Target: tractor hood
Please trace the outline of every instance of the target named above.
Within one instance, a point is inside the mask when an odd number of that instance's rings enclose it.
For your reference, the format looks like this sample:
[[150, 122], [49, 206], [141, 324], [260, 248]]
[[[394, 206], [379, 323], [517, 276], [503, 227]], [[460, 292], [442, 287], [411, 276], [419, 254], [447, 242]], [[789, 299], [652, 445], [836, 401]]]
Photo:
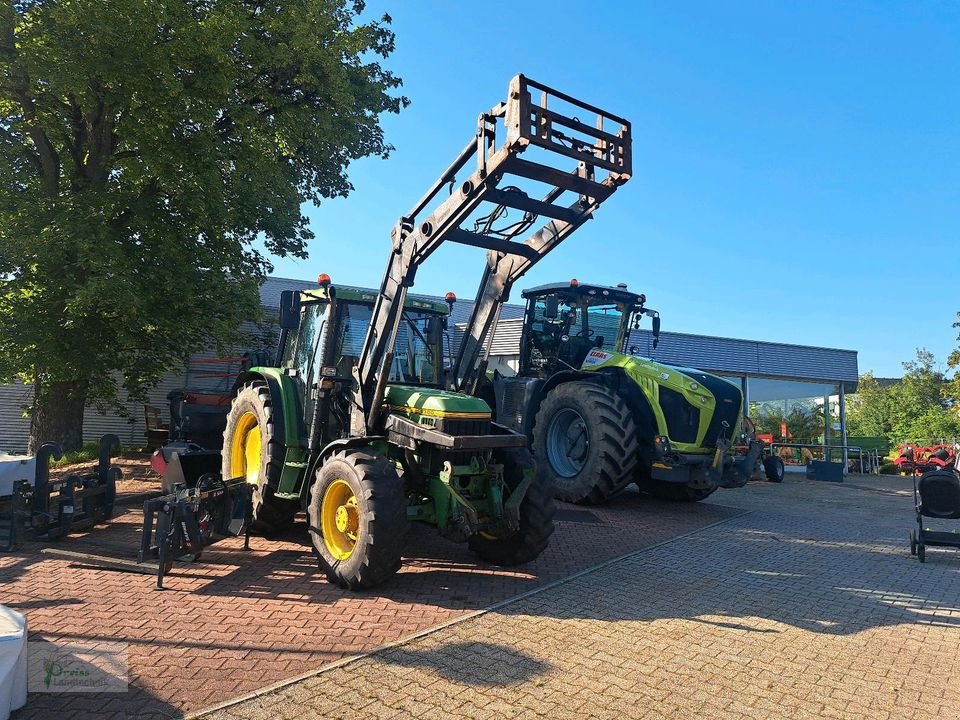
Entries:
[[669, 436], [672, 442], [682, 452], [705, 452], [714, 450], [718, 439], [731, 440], [738, 429], [743, 400], [740, 388], [724, 379], [699, 370], [663, 364], [651, 359], [597, 349], [593, 349], [588, 353], [581, 366], [582, 371], [591, 372], [619, 368], [640, 388], [654, 411], [661, 433]]
[[483, 400], [472, 396], [447, 391], [442, 389], [403, 385], [388, 385], [384, 398], [385, 409], [409, 415], [443, 418], [454, 418], [476, 420], [491, 420], [491, 410]]

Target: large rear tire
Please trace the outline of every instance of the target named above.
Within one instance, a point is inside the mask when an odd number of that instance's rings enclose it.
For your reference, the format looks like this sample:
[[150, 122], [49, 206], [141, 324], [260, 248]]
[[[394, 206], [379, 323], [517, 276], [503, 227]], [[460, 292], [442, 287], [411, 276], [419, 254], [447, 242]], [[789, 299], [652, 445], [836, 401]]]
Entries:
[[[552, 489], [543, 472], [538, 472], [531, 454], [526, 448], [514, 448], [497, 451], [494, 459], [504, 465], [504, 481], [509, 491], [515, 489], [523, 480], [526, 472], [534, 472], [534, 478], [528, 488], [519, 508], [520, 529], [515, 533], [503, 538], [491, 537], [483, 533], [472, 536], [468, 541], [469, 548], [487, 562], [505, 566], [515, 566], [531, 561], [540, 555], [547, 546], [554, 529], [553, 520], [555, 509]], [[503, 500], [509, 499], [509, 492]]]
[[276, 436], [272, 400], [268, 386], [263, 381], [254, 381], [244, 385], [233, 399], [226, 421], [222, 454], [222, 477], [226, 479], [243, 477], [257, 488], [253, 491], [252, 530], [264, 533], [276, 532], [290, 525], [299, 507], [298, 501], [276, 498], [275, 493], [281, 474], [286, 449], [281, 439]]
[[393, 465], [381, 454], [365, 449], [335, 453], [318, 468], [312, 488], [308, 510], [312, 545], [331, 582], [347, 589], [364, 589], [380, 584], [397, 572], [401, 566], [408, 525], [406, 514], [407, 502], [402, 481]]
[[549, 391], [536, 416], [533, 434], [533, 450], [537, 465], [544, 470], [557, 498], [568, 502], [589, 503], [602, 503], [631, 483], [639, 457], [638, 431], [627, 403], [612, 389], [594, 382], [572, 381], [560, 385]]

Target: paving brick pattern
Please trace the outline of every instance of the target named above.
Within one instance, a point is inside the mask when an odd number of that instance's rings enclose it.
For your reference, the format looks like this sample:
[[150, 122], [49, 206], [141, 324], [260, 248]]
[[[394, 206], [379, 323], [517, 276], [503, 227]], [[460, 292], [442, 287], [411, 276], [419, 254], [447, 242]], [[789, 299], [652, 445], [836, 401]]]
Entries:
[[[31, 695], [27, 708], [15, 715], [16, 720], [59, 718], [164, 718], [195, 711], [411, 634], [636, 549], [709, 525], [740, 512], [715, 504], [681, 506], [642, 500], [634, 494], [605, 509], [564, 508], [548, 550], [535, 562], [520, 568], [504, 570], [480, 563], [463, 545], [451, 543], [425, 528], [414, 531], [406, 564], [399, 576], [371, 592], [350, 593], [331, 586], [318, 571], [302, 530], [279, 539], [253, 538], [251, 553], [243, 553], [239, 539], [212, 546], [197, 565], [178, 565], [167, 581], [168, 591], [156, 592], [150, 576], [81, 567], [40, 555], [35, 544], [16, 554], [0, 555], [0, 602], [27, 613], [32, 640], [71, 641], [111, 640], [129, 643], [131, 687], [126, 695]], [[135, 558], [141, 514], [129, 508], [108, 527], [58, 543], [65, 549]]]
[[257, 718], [731, 718], [953, 719], [960, 715], [960, 552], [929, 549], [925, 566], [909, 555], [906, 539], [913, 517], [905, 480], [857, 479], [843, 486], [789, 479], [784, 485], [755, 484], [720, 499], [754, 512], [651, 549], [415, 641], [370, 656], [206, 716], [207, 720], [253, 720]]

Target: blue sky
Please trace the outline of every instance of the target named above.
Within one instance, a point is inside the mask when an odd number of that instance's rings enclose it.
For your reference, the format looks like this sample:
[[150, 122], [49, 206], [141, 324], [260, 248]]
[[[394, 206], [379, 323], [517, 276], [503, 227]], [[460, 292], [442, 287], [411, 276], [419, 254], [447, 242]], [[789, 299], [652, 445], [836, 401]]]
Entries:
[[[858, 349], [860, 370], [893, 377], [921, 345], [943, 360], [958, 345], [952, 324], [960, 307], [960, 4], [952, 2], [639, 2], [457, 3], [380, 0], [368, 3], [367, 16], [391, 13], [398, 49], [386, 64], [401, 76], [411, 107], [383, 121], [388, 139], [397, 149], [389, 160], [366, 159], [349, 170], [356, 189], [351, 197], [305, 208], [316, 236], [309, 261], [277, 260], [275, 275], [309, 279], [324, 271], [343, 284], [378, 286], [387, 257], [390, 230], [472, 136], [478, 114], [504, 99], [509, 78], [519, 72], [630, 119], [633, 128], [634, 178], [597, 211], [595, 218], [521, 280], [521, 288], [574, 277], [598, 283], [628, 283], [662, 313], [664, 330]], [[417, 275], [418, 292], [474, 296], [485, 258], [480, 249], [453, 247], [440, 250]]]

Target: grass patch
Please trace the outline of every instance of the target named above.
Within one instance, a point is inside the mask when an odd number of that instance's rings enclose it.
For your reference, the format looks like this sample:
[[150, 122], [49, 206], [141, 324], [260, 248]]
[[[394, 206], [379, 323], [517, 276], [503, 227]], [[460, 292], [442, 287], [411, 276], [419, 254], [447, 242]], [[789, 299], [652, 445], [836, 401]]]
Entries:
[[55, 461], [51, 459], [50, 467], [61, 467], [74, 464], [88, 462], [99, 458], [99, 443], [87, 443], [77, 450], [65, 452], [61, 459]]

